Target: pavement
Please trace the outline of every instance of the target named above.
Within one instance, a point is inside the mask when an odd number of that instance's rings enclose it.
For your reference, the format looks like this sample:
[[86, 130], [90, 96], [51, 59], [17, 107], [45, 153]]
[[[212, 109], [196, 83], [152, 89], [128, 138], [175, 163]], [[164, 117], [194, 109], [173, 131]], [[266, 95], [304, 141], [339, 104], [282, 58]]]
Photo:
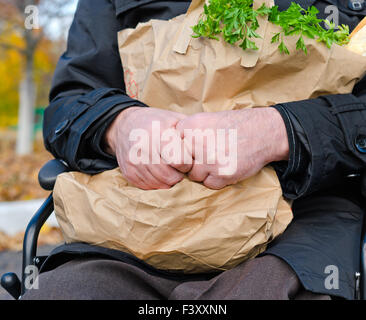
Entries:
[[[22, 251], [2, 251], [0, 254], [0, 278], [4, 274], [8, 272], [14, 272], [18, 275], [19, 279], [21, 278], [22, 256]], [[37, 248], [37, 255], [46, 255], [54, 249], [57, 245], [44, 245], [46, 246], [41, 246]], [[0, 300], [13, 300], [12, 296], [10, 295], [0, 286]]]
[[[18, 201], [4, 202], [0, 202], [0, 231], [4, 232], [8, 235], [14, 235], [20, 231], [24, 231], [31, 218], [42, 204], [44, 201], [44, 199], [38, 199], [34, 200]], [[47, 219], [47, 224], [51, 226], [58, 226], [56, 218], [54, 213]]]

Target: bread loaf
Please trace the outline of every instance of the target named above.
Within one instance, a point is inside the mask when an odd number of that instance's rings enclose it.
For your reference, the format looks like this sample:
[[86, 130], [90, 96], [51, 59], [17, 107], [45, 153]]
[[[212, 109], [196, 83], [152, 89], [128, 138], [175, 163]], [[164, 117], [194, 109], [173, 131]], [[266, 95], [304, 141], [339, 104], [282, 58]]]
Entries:
[[350, 36], [350, 41], [346, 46], [346, 48], [356, 53], [366, 56], [366, 16], [358, 25], [353, 31]]

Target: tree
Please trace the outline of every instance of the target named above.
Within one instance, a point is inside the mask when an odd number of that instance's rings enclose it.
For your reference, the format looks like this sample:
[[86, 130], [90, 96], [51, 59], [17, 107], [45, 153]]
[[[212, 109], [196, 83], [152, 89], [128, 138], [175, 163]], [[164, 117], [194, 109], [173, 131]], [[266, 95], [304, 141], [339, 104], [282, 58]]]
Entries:
[[[0, 5], [1, 9], [0, 14], [0, 47], [4, 50], [17, 50], [23, 59], [21, 80], [19, 84], [18, 130], [17, 137], [16, 151], [18, 155], [28, 154], [32, 152], [33, 142], [34, 109], [35, 105], [36, 93], [34, 78], [35, 74], [35, 53], [46, 33], [47, 27], [56, 19], [60, 19], [70, 14], [63, 9], [75, 0], [0, 0]], [[22, 40], [22, 45], [15, 45], [4, 40], [9, 32], [16, 32]]]

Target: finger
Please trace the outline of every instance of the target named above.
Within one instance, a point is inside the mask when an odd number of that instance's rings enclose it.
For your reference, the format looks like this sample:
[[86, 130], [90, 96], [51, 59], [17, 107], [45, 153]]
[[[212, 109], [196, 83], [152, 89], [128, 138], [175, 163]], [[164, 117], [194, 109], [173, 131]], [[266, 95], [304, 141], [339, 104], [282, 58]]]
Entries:
[[188, 117], [181, 119], [176, 125], [175, 127], [176, 129], [179, 133], [181, 138], [183, 139], [184, 137], [184, 128], [186, 127], [187, 119], [189, 119], [189, 117]]
[[188, 174], [188, 178], [193, 181], [201, 182], [205, 180], [208, 177], [209, 173], [204, 165], [198, 164], [200, 165], [194, 164], [191, 170]]
[[135, 164], [129, 162], [128, 158], [124, 158], [122, 153], [119, 150], [116, 155], [117, 161], [121, 171], [122, 175], [128, 182], [134, 186], [141, 188], [145, 186], [144, 179], [144, 178], [140, 173], [138, 169]]
[[165, 163], [163, 159], [162, 158], [162, 163], [158, 165], [152, 165], [148, 167], [148, 169], [153, 176], [162, 183], [170, 187], [181, 181], [183, 179], [184, 175]]
[[144, 180], [143, 178], [134, 167], [131, 166], [127, 168], [126, 166], [120, 166], [121, 171], [122, 175], [128, 182], [134, 186], [139, 187], [144, 185]]
[[124, 165], [121, 169], [122, 174], [126, 179], [130, 183], [134, 186], [144, 190], [161, 189], [166, 189], [171, 187], [163, 183], [154, 178], [151, 173], [147, 170], [146, 166], [140, 166], [136, 167], [131, 165]]
[[203, 184], [208, 188], [218, 190], [223, 188], [228, 185], [227, 181], [217, 176], [210, 175], [204, 180]]
[[193, 161], [192, 160], [192, 156], [189, 149], [185, 143], [180, 136], [178, 130], [171, 129], [169, 136], [162, 138], [165, 143], [163, 145], [161, 149], [161, 159], [167, 164], [179, 171], [185, 173], [191, 170], [192, 165]]
[[182, 113], [176, 112], [175, 114], [177, 118], [177, 123], [187, 118], [187, 115], [186, 115]]
[[180, 146], [180, 156], [179, 158], [174, 160], [175, 161], [167, 161], [165, 156], [163, 153], [162, 156], [163, 160], [172, 167], [182, 173], [186, 173], [190, 171], [192, 169], [193, 163], [193, 159], [191, 151], [184, 140], [179, 140], [181, 141]]
[[171, 187], [171, 186], [163, 182], [158, 180], [150, 171], [150, 170], [149, 166], [144, 166], [140, 168], [139, 167], [139, 172], [143, 178], [144, 182], [141, 188], [145, 190], [160, 189], [167, 189]]

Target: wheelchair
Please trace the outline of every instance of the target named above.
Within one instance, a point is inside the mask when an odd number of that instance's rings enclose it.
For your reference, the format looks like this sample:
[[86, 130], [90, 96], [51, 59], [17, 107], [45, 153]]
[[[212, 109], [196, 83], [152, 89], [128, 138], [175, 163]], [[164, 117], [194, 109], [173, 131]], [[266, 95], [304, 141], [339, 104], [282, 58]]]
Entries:
[[[52, 191], [58, 175], [64, 172], [70, 171], [66, 163], [57, 159], [53, 159], [46, 163], [41, 169], [38, 176], [39, 183], [42, 188], [51, 192], [47, 198], [31, 219], [26, 229], [23, 242], [22, 259], [22, 266], [21, 281], [14, 272], [5, 273], [1, 278], [1, 286], [15, 299], [20, 299], [27, 289], [26, 287], [27, 269], [28, 266], [34, 266], [39, 270], [48, 256], [37, 256], [37, 243], [40, 230], [43, 225], [54, 210]], [[359, 271], [355, 275], [355, 287], [354, 300], [366, 300], [366, 217], [364, 221], [360, 258], [361, 263]], [[366, 199], [366, 173], [362, 179], [363, 190], [361, 191]]]

